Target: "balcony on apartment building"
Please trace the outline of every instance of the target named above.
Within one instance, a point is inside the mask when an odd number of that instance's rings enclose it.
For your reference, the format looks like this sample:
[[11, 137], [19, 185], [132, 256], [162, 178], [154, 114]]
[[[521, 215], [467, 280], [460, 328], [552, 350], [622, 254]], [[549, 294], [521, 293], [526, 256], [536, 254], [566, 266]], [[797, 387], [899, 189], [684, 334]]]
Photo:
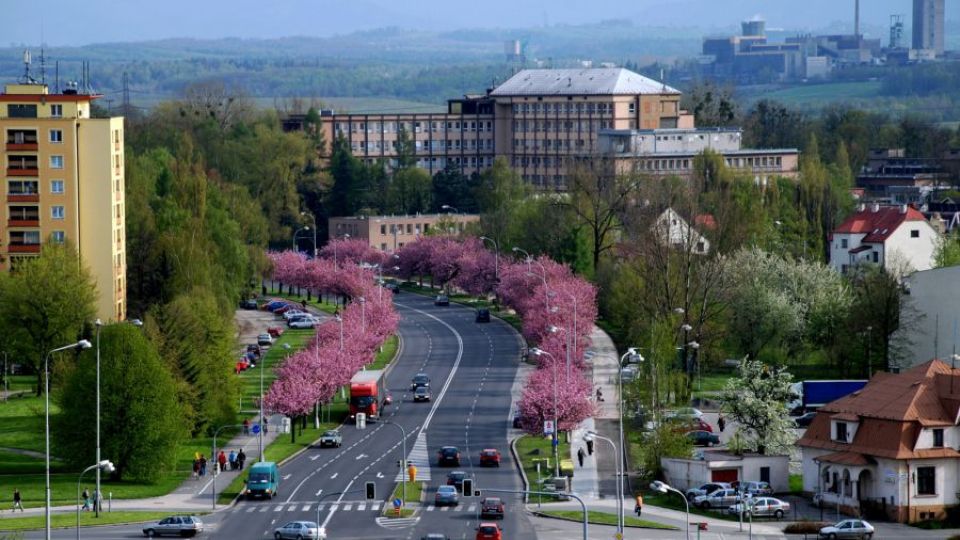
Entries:
[[39, 202], [39, 185], [38, 181], [30, 180], [25, 181], [15, 180], [8, 181], [7, 198], [7, 202], [17, 202], [21, 203], [30, 202], [35, 203]]
[[8, 227], [40, 227], [39, 216], [39, 207], [35, 206], [11, 206], [9, 212]]
[[7, 176], [29, 176], [33, 177], [39, 175], [38, 156], [9, 155], [7, 162]]
[[9, 253], [39, 253], [41, 248], [40, 235], [40, 231], [10, 231], [10, 241], [7, 247]]
[[38, 143], [37, 132], [34, 130], [10, 130], [7, 132], [6, 151], [38, 151]]

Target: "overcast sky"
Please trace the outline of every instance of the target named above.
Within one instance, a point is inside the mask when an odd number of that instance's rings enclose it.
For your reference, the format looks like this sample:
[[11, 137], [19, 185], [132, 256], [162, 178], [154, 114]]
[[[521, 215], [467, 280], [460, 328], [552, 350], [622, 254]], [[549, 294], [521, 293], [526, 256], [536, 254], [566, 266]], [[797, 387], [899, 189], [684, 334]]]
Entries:
[[[592, 23], [615, 18], [627, 18], [640, 25], [691, 26], [707, 28], [729, 27], [758, 14], [767, 19], [769, 28], [816, 29], [838, 22], [853, 25], [853, 0], [592, 0], [372, 0], [82, 0], [34, 0], [5, 3], [0, 21], [0, 45], [40, 43], [41, 30], [47, 44], [56, 46], [123, 41], [137, 41], [179, 37], [208, 38], [234, 37], [249, 38], [269, 38], [289, 36], [327, 36], [388, 26], [430, 30], [493, 27], [515, 28], [544, 25]], [[891, 13], [903, 13], [909, 26], [912, 0], [863, 0], [861, 17], [865, 24], [886, 27]], [[958, 18], [949, 5], [947, 19]]]

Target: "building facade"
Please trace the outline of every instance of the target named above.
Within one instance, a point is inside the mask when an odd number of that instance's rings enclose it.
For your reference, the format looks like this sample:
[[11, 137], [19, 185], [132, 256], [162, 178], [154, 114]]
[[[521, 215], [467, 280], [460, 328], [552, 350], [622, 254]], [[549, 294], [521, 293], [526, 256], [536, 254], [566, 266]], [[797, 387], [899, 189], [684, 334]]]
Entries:
[[118, 321], [126, 318], [126, 289], [123, 119], [119, 117], [96, 119], [90, 117], [90, 102], [98, 96], [68, 90], [63, 93], [50, 93], [47, 85], [31, 82], [27, 84], [9, 84], [0, 96], [0, 129], [6, 140], [1, 152], [6, 176], [3, 186], [3, 228], [0, 237], [0, 270], [9, 271], [21, 258], [38, 256], [46, 242], [68, 242], [77, 248], [83, 264], [89, 268], [96, 283], [98, 317], [106, 321]]
[[945, 48], [944, 41], [945, 19], [945, 0], [913, 0], [913, 48], [917, 50], [927, 50], [936, 56], [943, 56]]
[[361, 239], [369, 243], [371, 247], [389, 252], [396, 250], [424, 235], [434, 234], [457, 233], [463, 232], [469, 224], [479, 222], [479, 216], [474, 214], [449, 213], [451, 214], [424, 214], [397, 216], [365, 216], [328, 218], [328, 239], [345, 238]]
[[938, 232], [919, 210], [907, 205], [895, 206], [882, 206], [876, 203], [863, 204], [830, 235], [830, 265], [838, 271], [845, 273], [856, 264], [867, 263], [878, 264], [893, 272], [929, 270], [933, 265], [933, 259], [940, 237]]

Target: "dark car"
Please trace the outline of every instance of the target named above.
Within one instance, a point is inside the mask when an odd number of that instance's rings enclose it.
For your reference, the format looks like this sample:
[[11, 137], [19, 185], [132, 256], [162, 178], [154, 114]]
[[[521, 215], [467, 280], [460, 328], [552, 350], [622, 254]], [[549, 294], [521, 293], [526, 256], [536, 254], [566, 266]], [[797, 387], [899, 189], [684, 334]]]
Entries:
[[397, 294], [400, 292], [400, 287], [397, 283], [393, 282], [388, 282], [385, 284], [385, 288], [386, 288], [392, 292], [392, 293]]
[[246, 350], [247, 353], [252, 353], [256, 359], [260, 358], [262, 354], [261, 346], [258, 344], [248, 344]]
[[411, 390], [414, 390], [419, 387], [430, 387], [430, 378], [427, 374], [423, 373], [417, 373], [411, 380]]
[[443, 446], [438, 453], [438, 464], [441, 466], [460, 466], [460, 453], [457, 447], [451, 446]]
[[481, 502], [481, 510], [480, 515], [481, 519], [485, 518], [502, 519], [504, 518], [504, 502], [498, 497], [484, 497]]
[[413, 398], [414, 402], [427, 401], [431, 401], [431, 396], [429, 388], [424, 386], [419, 387], [415, 388]]
[[431, 533], [421, 537], [421, 540], [450, 540], [450, 538], [443, 534], [437, 533]]
[[444, 295], [437, 295], [433, 303], [437, 306], [449, 306], [449, 300], [448, 296]]
[[795, 419], [795, 424], [797, 428], [804, 428], [809, 427], [816, 415], [816, 412], [809, 412], [800, 416]]
[[254, 310], [258, 309], [257, 301], [252, 299], [248, 299], [240, 302], [240, 308], [248, 310]]
[[491, 466], [500, 467], [501, 455], [498, 449], [482, 449], [480, 455], [479, 466]]
[[477, 309], [475, 321], [478, 323], [486, 323], [490, 322], [490, 313], [489, 309], [485, 308]]
[[720, 444], [720, 440], [718, 436], [709, 432], [701, 430], [694, 431], [691, 431], [686, 434], [694, 446], [705, 446], [709, 447]]
[[446, 484], [454, 486], [457, 490], [462, 492], [463, 484], [463, 480], [467, 477], [467, 473], [463, 471], [451, 471], [447, 476]]
[[512, 427], [515, 429], [521, 429], [522, 427], [521, 416], [519, 412], [514, 414], [512, 421]]

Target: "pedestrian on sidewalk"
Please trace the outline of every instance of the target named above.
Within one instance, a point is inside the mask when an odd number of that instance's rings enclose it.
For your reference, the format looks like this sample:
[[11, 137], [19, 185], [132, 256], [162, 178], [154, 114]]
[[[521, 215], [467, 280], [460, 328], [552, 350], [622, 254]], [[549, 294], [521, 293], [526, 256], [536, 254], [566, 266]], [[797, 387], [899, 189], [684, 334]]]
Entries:
[[226, 466], [227, 462], [227, 458], [225, 453], [221, 450], [217, 458], [219, 469], [222, 472], [227, 470]]
[[582, 468], [584, 465], [585, 453], [582, 447], [578, 449], [577, 455], [580, 467]]
[[723, 413], [720, 413], [717, 421], [719, 430], [722, 433], [724, 430], [726, 422], [722, 414]]
[[234, 470], [237, 469], [237, 456], [235, 451], [233, 450], [232, 449], [228, 457], [228, 458], [230, 465], [230, 470]]
[[239, 470], [243, 470], [244, 466], [244, 463], [246, 459], [246, 456], [242, 448], [241, 448], [238, 454], [237, 455], [237, 461]]
[[98, 492], [95, 488], [92, 493], [91, 498], [92, 507], [95, 511], [99, 508], [100, 502], [100, 492]]
[[15, 488], [13, 492], [13, 505], [12, 512], [19, 508], [23, 513], [24, 509], [22, 503], [22, 498], [19, 490]]
[[268, 432], [268, 425], [269, 423], [268, 418], [269, 417], [265, 416], [262, 419], [262, 430], [263, 434], [267, 434]]
[[604, 402], [602, 391], [600, 387], [598, 386], [596, 390], [596, 401], [600, 402]]
[[637, 495], [636, 497], [635, 512], [638, 518], [640, 517], [642, 512], [643, 500], [642, 495], [638, 494]]
[[594, 442], [591, 438], [586, 441], [587, 447], [587, 451], [589, 455], [592, 455], [594, 450]]
[[90, 506], [90, 494], [88, 489], [84, 488], [82, 495], [83, 503], [82, 507], [82, 511], [90, 511], [91, 507]]
[[243, 421], [243, 434], [245, 435], [249, 435], [250, 433], [250, 420], [246, 417]]
[[206, 473], [207, 464], [207, 460], [203, 454], [201, 454], [200, 457], [199, 463], [200, 467], [199, 474], [200, 477], [204, 477]]

